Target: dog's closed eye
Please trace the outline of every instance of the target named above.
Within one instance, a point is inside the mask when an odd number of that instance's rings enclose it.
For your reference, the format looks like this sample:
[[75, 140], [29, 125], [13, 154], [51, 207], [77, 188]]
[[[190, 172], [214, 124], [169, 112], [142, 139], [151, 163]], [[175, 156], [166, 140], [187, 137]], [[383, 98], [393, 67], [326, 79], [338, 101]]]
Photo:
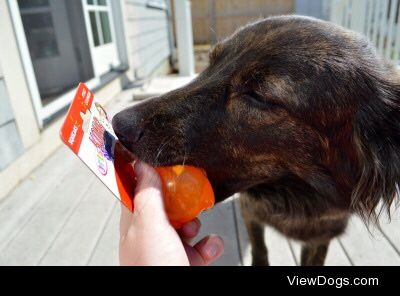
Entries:
[[276, 108], [283, 108], [282, 104], [278, 102], [277, 101], [277, 100], [267, 95], [262, 95], [254, 91], [246, 91], [241, 95], [243, 99], [247, 100], [248, 101], [256, 106], [260, 108], [265, 108], [269, 109]]

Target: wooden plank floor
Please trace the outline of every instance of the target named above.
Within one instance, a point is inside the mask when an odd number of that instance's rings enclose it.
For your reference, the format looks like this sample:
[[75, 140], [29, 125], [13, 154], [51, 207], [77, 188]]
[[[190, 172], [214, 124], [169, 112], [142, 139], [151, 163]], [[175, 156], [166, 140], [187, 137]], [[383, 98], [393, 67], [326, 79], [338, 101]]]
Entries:
[[[61, 147], [4, 199], [0, 203], [0, 265], [118, 265], [118, 250], [120, 205], [108, 191], [67, 148]], [[370, 233], [358, 218], [353, 218], [345, 234], [331, 243], [327, 258], [326, 265], [400, 265], [400, 210], [394, 211], [391, 224], [382, 219], [382, 230], [374, 229]], [[241, 215], [237, 197], [232, 197], [201, 216], [202, 230], [200, 237], [211, 232], [223, 236], [226, 250], [222, 257], [213, 265], [251, 265], [251, 250]], [[282, 265], [293, 266], [299, 264], [300, 244], [285, 238], [271, 228], [265, 228], [266, 243], [269, 249], [270, 261], [271, 265]], [[121, 104], [127, 103], [122, 100]]]
[[[120, 205], [102, 184], [92, 176], [84, 165], [63, 147], [58, 150], [23, 182], [5, 199], [0, 204], [0, 265], [118, 265], [118, 240]], [[345, 235], [333, 241], [329, 249], [326, 265], [400, 265], [400, 211], [394, 211], [391, 223], [383, 220], [381, 225], [382, 231], [375, 228], [370, 233], [362, 222], [357, 218], [352, 219]], [[233, 197], [205, 213], [201, 217], [203, 227], [200, 237], [208, 233], [215, 233], [222, 236], [225, 242], [226, 252], [215, 265], [251, 265], [251, 253], [237, 198]], [[269, 249], [271, 265], [282, 265], [293, 266], [299, 264], [300, 244], [285, 238], [271, 228], [266, 228], [265, 233], [266, 243]]]
[[[345, 234], [331, 242], [325, 264], [345, 266], [354, 265], [365, 265], [369, 266], [378, 265], [400, 265], [400, 209], [392, 209], [392, 219], [390, 223], [383, 218], [381, 224], [382, 231], [372, 228], [368, 229], [362, 221], [357, 217], [353, 217], [350, 222]], [[265, 227], [265, 238], [269, 253], [270, 265], [287, 265], [285, 266], [299, 265], [301, 244], [295, 241], [287, 239], [269, 227]], [[241, 217], [237, 215], [237, 223], [240, 229], [238, 238], [241, 243], [242, 256], [244, 265], [251, 265], [251, 259], [250, 248], [246, 231]], [[235, 205], [239, 211], [240, 205], [236, 199]]]

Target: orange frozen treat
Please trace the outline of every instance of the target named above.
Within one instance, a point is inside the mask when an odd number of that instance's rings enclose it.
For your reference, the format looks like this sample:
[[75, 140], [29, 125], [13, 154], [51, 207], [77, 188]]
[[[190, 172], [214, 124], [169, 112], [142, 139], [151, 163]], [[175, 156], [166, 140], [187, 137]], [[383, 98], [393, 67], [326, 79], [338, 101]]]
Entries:
[[176, 165], [178, 166], [166, 167], [157, 167], [156, 169], [162, 179], [163, 187], [164, 201], [167, 214], [172, 224], [175, 228], [179, 228], [184, 224], [196, 218], [202, 211], [213, 207], [215, 201], [213, 190], [204, 170], [192, 166], [188, 166]]

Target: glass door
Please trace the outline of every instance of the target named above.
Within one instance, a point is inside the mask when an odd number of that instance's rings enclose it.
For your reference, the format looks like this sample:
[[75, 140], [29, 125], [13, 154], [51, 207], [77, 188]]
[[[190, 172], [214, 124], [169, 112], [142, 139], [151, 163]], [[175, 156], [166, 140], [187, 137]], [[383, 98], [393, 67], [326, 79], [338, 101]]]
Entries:
[[116, 67], [120, 64], [112, 14], [111, 0], [8, 0], [10, 10], [27, 79], [38, 121], [40, 127], [57, 112], [68, 106], [73, 96], [73, 92], [78, 82], [82, 81], [87, 83], [92, 88], [98, 86], [101, 82], [101, 76]]
[[81, 77], [72, 35], [68, 14], [66, 1], [60, 0], [18, 0], [21, 17], [37, 82], [41, 97], [43, 106], [47, 105], [53, 101], [53, 99], [76, 85], [80, 81]]
[[113, 18], [111, 9], [110, 0], [82, 0], [83, 4], [87, 30], [89, 34], [89, 42], [91, 50], [94, 72], [97, 77], [108, 72], [120, 64], [115, 36]]

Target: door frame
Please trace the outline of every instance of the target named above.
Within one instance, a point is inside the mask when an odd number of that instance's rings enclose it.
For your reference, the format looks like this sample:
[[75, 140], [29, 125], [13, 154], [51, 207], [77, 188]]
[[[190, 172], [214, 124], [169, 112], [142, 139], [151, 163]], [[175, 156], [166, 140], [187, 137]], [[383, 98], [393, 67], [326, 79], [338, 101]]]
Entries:
[[[86, 0], [82, 0], [86, 30], [88, 37], [89, 46], [91, 54], [93, 70], [95, 75], [99, 75], [104, 74], [104, 69], [108, 68], [101, 64], [97, 65], [95, 61], [98, 55], [101, 55], [101, 52], [106, 53], [111, 50], [111, 51], [115, 50], [116, 58], [113, 62], [112, 67], [118, 67], [121, 63], [120, 58], [118, 55], [118, 42], [116, 36], [113, 12], [114, 8], [110, 0], [105, 0], [107, 5], [103, 6], [97, 4], [89, 5]], [[95, 47], [92, 28], [89, 14], [90, 11], [101, 12], [107, 12], [109, 16], [110, 31], [112, 42], [107, 44], [102, 44]], [[99, 38], [101, 43], [103, 43], [103, 32], [101, 26], [100, 20], [98, 15], [96, 12], [96, 21]]]
[[[44, 121], [56, 113], [69, 105], [72, 101], [75, 90], [69, 91], [58, 97], [52, 102], [43, 107], [38, 85], [36, 79], [27, 41], [17, 0], [7, 0], [10, 14], [13, 24], [19, 50], [27, 82], [31, 96], [32, 102], [36, 115], [37, 122], [40, 129], [43, 129]], [[101, 85], [100, 74], [94, 73], [95, 77], [85, 82], [89, 88], [95, 88]], [[115, 42], [117, 49], [117, 53], [120, 63], [124, 63], [119, 55], [119, 47], [125, 46], [125, 42], [119, 39], [118, 35], [114, 34]], [[115, 6], [110, 4], [111, 10], [111, 14], [114, 14], [113, 10]], [[92, 35], [91, 31], [87, 31], [89, 40]], [[114, 23], [111, 23], [112, 29], [115, 33], [115, 28]], [[86, 26], [85, 30], [91, 30], [91, 27]], [[92, 49], [90, 58], [93, 63]], [[81, 2], [87, 2], [85, 0]]]

